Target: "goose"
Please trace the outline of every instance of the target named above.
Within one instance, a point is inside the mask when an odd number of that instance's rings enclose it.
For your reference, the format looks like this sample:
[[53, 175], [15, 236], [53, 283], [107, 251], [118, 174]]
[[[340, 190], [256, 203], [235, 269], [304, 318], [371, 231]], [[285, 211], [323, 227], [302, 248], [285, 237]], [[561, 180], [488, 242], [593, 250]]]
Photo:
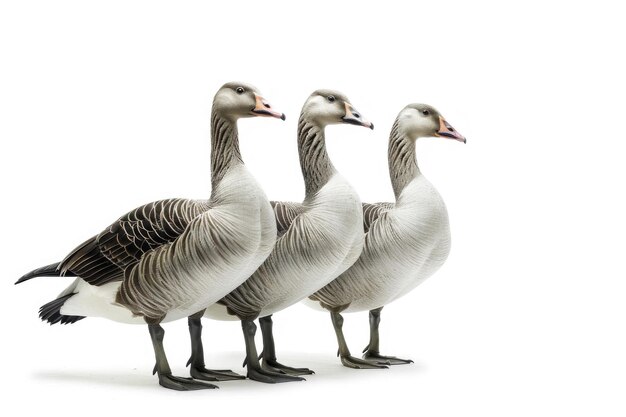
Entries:
[[233, 81], [221, 87], [214, 98], [211, 116], [211, 174], [212, 190], [209, 200], [168, 199], [152, 202], [134, 209], [76, 248], [62, 261], [31, 271], [19, 279], [16, 284], [41, 276], [76, 276], [76, 280], [55, 299], [40, 308], [40, 318], [52, 324], [70, 324], [87, 317], [101, 317], [124, 323], [148, 325], [156, 360], [154, 370], [162, 387], [178, 390], [193, 390], [217, 387], [203, 381], [237, 378], [228, 371], [209, 372], [200, 361], [192, 363], [192, 379], [173, 376], [163, 348], [164, 331], [160, 324], [189, 316], [216, 302], [250, 276], [271, 252], [277, 234], [273, 211], [265, 194], [243, 163], [239, 149], [237, 123], [240, 118], [263, 116], [285, 119], [284, 114], [275, 111], [253, 86]]
[[[343, 365], [352, 368], [385, 368], [389, 365], [411, 363], [411, 360], [381, 355], [379, 349], [379, 327], [381, 310], [386, 305], [409, 292], [438, 270], [448, 257], [450, 246], [450, 231], [447, 211], [443, 199], [434, 187], [421, 173], [416, 162], [415, 143], [417, 138], [433, 136], [452, 139], [466, 143], [466, 139], [461, 135], [431, 106], [423, 104], [410, 104], [401, 111], [394, 122], [390, 135], [388, 149], [389, 172], [396, 202], [392, 203], [363, 204], [363, 214], [365, 237], [364, 248], [359, 258], [350, 268], [329, 284], [312, 294], [304, 303], [315, 308], [329, 312], [339, 345], [338, 355]], [[370, 341], [364, 352], [363, 359], [356, 358], [351, 355], [343, 334], [343, 312], [369, 311]]]
[[[349, 183], [335, 169], [327, 153], [325, 142], [325, 126], [335, 124], [344, 123], [373, 128], [373, 124], [363, 119], [345, 96], [339, 92], [330, 90], [317, 90], [308, 97], [301, 111], [297, 131], [300, 164], [305, 185], [305, 197], [302, 203], [272, 201], [278, 229], [278, 238], [273, 251], [261, 266], [241, 285], [217, 302], [206, 309], [205, 316], [214, 319], [229, 320], [240, 319], [246, 347], [247, 378], [266, 383], [272, 383], [304, 380], [299, 375], [313, 373], [309, 369], [288, 367], [277, 362], [273, 340], [271, 344], [266, 340], [271, 332], [271, 315], [301, 300], [325, 285], [344, 271], [359, 257], [363, 243], [363, 224], [362, 204], [358, 195]], [[257, 329], [254, 320], [260, 318], [264, 341], [263, 366], [259, 362], [254, 337]], [[197, 340], [191, 346], [201, 346], [201, 342]], [[197, 318], [190, 318], [190, 327], [198, 325], [191, 322]], [[192, 357], [198, 353], [192, 351]]]

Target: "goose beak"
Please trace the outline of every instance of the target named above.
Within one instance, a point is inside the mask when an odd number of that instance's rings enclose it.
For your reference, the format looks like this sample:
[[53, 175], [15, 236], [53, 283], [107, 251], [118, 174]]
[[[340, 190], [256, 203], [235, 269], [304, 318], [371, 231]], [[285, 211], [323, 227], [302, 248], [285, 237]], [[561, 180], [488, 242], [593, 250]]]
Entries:
[[453, 128], [443, 117], [439, 116], [440, 124], [439, 130], [435, 134], [435, 136], [443, 137], [453, 139], [461, 142], [466, 143], [466, 138]]
[[342, 117], [342, 122], [361, 126], [368, 127], [373, 130], [374, 128], [374, 124], [362, 118], [359, 112], [349, 103], [345, 102], [345, 116]]
[[284, 121], [286, 118], [284, 113], [277, 112], [272, 109], [271, 106], [262, 96], [255, 94], [255, 107], [251, 110], [251, 114], [255, 116], [259, 116], [272, 117], [278, 118]]

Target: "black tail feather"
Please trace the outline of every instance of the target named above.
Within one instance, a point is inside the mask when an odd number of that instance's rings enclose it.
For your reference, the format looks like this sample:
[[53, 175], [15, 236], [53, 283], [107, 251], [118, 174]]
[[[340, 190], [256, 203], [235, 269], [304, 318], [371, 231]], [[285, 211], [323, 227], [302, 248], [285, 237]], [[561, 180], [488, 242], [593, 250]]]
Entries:
[[[41, 267], [29, 272], [20, 278], [20, 279], [14, 283], [18, 284], [36, 277], [45, 276], [61, 276], [61, 272], [59, 268], [58, 268], [60, 263], [55, 263], [42, 267]], [[72, 277], [77, 276], [69, 271], [68, 271], [63, 275], [65, 276]]]
[[46, 321], [52, 325], [60, 322], [62, 324], [71, 324], [73, 323], [86, 317], [82, 316], [77, 316], [63, 315], [60, 313], [60, 309], [67, 300], [76, 293], [72, 293], [60, 297], [42, 306], [39, 311], [39, 317], [43, 320], [41, 321]]

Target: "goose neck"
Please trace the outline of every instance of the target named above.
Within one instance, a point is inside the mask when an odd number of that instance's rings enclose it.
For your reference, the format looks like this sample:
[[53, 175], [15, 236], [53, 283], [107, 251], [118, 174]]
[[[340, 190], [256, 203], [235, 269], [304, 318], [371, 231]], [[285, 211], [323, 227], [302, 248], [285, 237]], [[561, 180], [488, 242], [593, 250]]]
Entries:
[[417, 164], [415, 145], [416, 140], [411, 138], [400, 132], [397, 121], [395, 122], [390, 135], [388, 151], [388, 158], [389, 172], [396, 201], [404, 189], [408, 184], [420, 175], [420, 171]]
[[298, 125], [298, 142], [299, 158], [302, 172], [305, 184], [305, 198], [313, 197], [332, 177], [336, 172], [327, 152], [325, 141], [324, 127], [317, 125], [301, 115]]
[[222, 115], [218, 111], [213, 111], [211, 118], [211, 178], [213, 190], [231, 168], [235, 166], [243, 163], [240, 152], [239, 146], [237, 125], [236, 121]]

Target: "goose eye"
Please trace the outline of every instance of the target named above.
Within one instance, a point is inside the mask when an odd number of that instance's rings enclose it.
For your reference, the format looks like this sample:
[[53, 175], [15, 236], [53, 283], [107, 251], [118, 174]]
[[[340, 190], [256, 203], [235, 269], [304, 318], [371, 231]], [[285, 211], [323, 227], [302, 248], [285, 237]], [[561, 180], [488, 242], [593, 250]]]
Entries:
[[429, 110], [422, 110], [422, 114], [426, 116], [428, 116], [430, 114]]
[[237, 87], [236, 91], [238, 94], [242, 94], [245, 91], [243, 87]]
[[335, 97], [331, 95], [327, 97], [327, 99], [329, 102], [333, 102], [335, 101]]

